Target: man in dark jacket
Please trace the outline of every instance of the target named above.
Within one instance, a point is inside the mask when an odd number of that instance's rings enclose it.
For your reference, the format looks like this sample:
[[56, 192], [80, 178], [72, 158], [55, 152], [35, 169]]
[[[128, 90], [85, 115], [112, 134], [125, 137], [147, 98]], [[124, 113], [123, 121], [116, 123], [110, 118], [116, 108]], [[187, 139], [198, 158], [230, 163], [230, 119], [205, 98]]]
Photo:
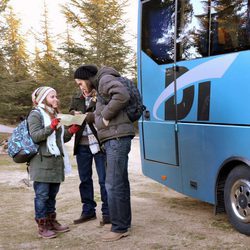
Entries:
[[[112, 241], [119, 240], [120, 238], [128, 236], [128, 230], [131, 226], [131, 214], [130, 191], [130, 186], [128, 178], [128, 157], [131, 147], [131, 141], [135, 134], [133, 123], [129, 119], [125, 110], [130, 98], [128, 91], [119, 80], [120, 74], [114, 69], [110, 67], [102, 67], [94, 76], [89, 78], [95, 89], [98, 90], [98, 95], [95, 114], [95, 123], [100, 141], [104, 146], [107, 160], [106, 179], [105, 184], [108, 195], [108, 200], [111, 223], [112, 223], [111, 231], [102, 237], [102, 241]], [[82, 69], [88, 70], [88, 65], [82, 65]]]

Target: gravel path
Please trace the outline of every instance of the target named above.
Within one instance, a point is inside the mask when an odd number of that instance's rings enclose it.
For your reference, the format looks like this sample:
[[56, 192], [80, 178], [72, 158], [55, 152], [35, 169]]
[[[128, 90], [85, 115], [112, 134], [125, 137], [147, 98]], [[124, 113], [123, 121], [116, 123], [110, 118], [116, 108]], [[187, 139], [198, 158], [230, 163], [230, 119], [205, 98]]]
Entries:
[[12, 133], [14, 129], [15, 128], [4, 125], [0, 125], [0, 132], [3, 133]]

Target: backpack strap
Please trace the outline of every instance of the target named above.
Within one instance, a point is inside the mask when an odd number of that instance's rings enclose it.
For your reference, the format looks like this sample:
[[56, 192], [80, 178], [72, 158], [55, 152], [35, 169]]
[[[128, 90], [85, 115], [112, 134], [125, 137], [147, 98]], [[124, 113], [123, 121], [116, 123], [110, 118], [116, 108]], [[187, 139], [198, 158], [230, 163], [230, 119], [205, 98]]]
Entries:
[[[106, 105], [108, 104], [111, 99], [111, 96], [109, 95], [104, 95], [99, 93], [97, 89], [97, 99], [101, 104]], [[113, 75], [105, 75], [101, 77], [99, 81], [104, 80], [105, 80], [106, 77], [109, 77]], [[117, 77], [113, 76], [115, 80], [115, 78]]]
[[[42, 119], [42, 126], [44, 126], [44, 120], [42, 115], [39, 109], [37, 108], [32, 108], [29, 112], [26, 117], [27, 125], [27, 129], [29, 134], [30, 134], [29, 130], [28, 121], [28, 116], [33, 112], [38, 112], [40, 115]], [[42, 157], [41, 151], [40, 147], [38, 147], [38, 151], [40, 155], [41, 161], [43, 160]], [[30, 162], [27, 162], [27, 170], [29, 176], [29, 168]]]

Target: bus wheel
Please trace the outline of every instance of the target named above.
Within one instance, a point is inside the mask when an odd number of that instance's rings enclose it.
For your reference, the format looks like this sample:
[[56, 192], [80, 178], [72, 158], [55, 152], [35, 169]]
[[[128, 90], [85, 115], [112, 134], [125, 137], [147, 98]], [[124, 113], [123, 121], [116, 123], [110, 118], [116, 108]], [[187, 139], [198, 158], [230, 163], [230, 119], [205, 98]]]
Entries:
[[228, 176], [226, 180], [225, 186], [224, 193], [225, 208], [230, 222], [236, 230], [243, 234], [250, 235], [250, 168], [244, 165], [239, 165], [232, 170]]

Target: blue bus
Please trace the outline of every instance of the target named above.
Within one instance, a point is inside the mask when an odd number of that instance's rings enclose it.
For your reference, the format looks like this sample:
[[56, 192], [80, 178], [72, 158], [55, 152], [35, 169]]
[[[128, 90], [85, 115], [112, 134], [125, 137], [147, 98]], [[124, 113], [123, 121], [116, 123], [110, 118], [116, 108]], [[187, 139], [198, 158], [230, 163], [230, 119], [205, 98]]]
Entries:
[[250, 235], [250, 0], [239, 0], [233, 1], [219, 0], [139, 0], [138, 37], [138, 85], [142, 94], [144, 104], [147, 108], [139, 122], [142, 168], [143, 174], [158, 182], [188, 196], [213, 204], [216, 212], [226, 212], [231, 223], [235, 229], [244, 234]]

